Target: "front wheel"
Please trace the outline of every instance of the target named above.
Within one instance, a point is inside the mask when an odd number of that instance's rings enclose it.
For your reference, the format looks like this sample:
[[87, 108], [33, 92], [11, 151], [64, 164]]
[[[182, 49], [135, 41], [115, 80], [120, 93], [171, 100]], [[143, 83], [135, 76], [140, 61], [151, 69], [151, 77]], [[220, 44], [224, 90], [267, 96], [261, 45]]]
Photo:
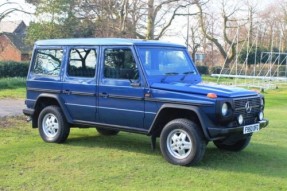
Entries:
[[232, 141], [232, 137], [228, 139], [230, 140], [229, 141], [223, 140], [219, 140], [213, 141], [217, 148], [224, 150], [231, 151], [236, 151], [234, 152], [240, 151], [247, 147], [250, 142], [251, 138], [251, 136], [246, 136], [248, 137], [245, 137], [238, 139], [234, 141]]
[[160, 140], [160, 145], [161, 151], [165, 159], [172, 164], [185, 166], [197, 164], [203, 158], [205, 151], [206, 145], [205, 140], [202, 133], [196, 124], [189, 120], [185, 119], [175, 119], [166, 124], [161, 133]]
[[61, 110], [58, 106], [46, 106], [40, 113], [38, 121], [38, 126], [40, 135], [45, 142], [60, 143], [65, 142], [70, 132], [70, 128], [67, 122], [66, 121], [65, 117]]

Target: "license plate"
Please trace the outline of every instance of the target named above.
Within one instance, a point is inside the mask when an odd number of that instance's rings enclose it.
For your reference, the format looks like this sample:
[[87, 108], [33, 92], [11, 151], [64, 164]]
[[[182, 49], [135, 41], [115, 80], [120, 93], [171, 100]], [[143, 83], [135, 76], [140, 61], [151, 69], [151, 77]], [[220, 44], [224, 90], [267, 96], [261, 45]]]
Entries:
[[259, 131], [260, 130], [259, 125], [260, 124], [254, 124], [250, 125], [244, 126], [243, 130], [243, 134], [247, 134]]

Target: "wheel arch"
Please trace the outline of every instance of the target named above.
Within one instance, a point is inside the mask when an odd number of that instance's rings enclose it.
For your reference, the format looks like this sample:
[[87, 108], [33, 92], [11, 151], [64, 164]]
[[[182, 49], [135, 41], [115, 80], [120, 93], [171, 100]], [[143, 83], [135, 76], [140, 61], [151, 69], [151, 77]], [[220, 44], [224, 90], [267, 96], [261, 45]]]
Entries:
[[34, 106], [35, 112], [33, 116], [32, 125], [33, 128], [37, 128], [38, 124], [38, 119], [39, 115], [43, 108], [44, 108], [51, 105], [56, 105], [60, 107], [64, 114], [68, 123], [72, 123], [72, 119], [69, 113], [63, 103], [64, 103], [59, 95], [44, 93], [42, 94], [40, 94], [37, 99]]
[[207, 124], [205, 123], [209, 120], [205, 114], [201, 111], [199, 107], [195, 106], [186, 105], [170, 104], [164, 104], [159, 110], [148, 132], [148, 135], [159, 137], [160, 134], [164, 126], [170, 121], [177, 118], [185, 118], [190, 120], [197, 124], [204, 135], [206, 139], [210, 140], [210, 137], [207, 128]]

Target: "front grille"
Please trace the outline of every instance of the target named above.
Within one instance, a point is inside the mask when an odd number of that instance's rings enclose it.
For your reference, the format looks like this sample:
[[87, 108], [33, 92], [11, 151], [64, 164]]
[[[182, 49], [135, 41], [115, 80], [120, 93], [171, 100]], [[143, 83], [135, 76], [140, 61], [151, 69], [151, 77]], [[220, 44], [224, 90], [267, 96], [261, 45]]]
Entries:
[[[235, 120], [239, 114], [242, 114], [244, 118], [244, 124], [242, 125], [247, 125], [255, 123], [258, 119], [257, 118], [258, 114], [260, 111], [260, 106], [261, 108], [260, 101], [260, 97], [248, 97], [250, 98], [246, 98], [234, 99], [234, 114]], [[247, 112], [246, 105], [248, 101], [249, 103], [249, 107], [251, 107], [251, 111]]]

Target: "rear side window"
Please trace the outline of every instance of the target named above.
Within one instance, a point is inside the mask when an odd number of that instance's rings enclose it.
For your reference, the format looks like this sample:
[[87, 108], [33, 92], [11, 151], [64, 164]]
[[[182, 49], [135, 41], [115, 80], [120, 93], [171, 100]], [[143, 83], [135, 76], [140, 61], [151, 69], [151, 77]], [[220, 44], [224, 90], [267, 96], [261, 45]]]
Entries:
[[36, 74], [42, 75], [53, 76], [57, 76], [60, 74], [60, 70], [62, 62], [63, 56], [63, 50], [61, 49], [38, 49], [36, 53], [36, 59], [35, 57], [34, 67], [32, 68], [32, 72]]
[[95, 75], [95, 71], [97, 60], [97, 54], [95, 49], [88, 49], [85, 48], [81, 49], [71, 49], [70, 54], [68, 68], [68, 74], [69, 76], [80, 77], [94, 77]]

